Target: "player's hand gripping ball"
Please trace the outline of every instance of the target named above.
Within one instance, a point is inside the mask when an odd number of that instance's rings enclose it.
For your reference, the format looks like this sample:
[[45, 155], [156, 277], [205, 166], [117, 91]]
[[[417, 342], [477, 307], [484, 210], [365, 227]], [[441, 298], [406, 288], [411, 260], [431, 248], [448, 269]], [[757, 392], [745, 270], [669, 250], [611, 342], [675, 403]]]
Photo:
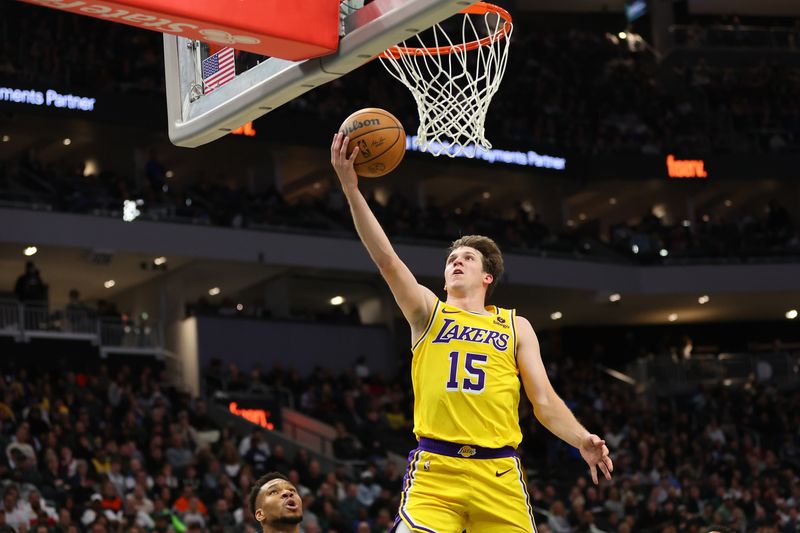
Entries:
[[394, 170], [400, 163], [405, 153], [406, 137], [403, 127], [396, 117], [387, 111], [376, 108], [366, 108], [355, 112], [344, 121], [339, 130], [350, 138], [346, 155], [350, 156], [356, 145], [360, 148], [354, 163], [354, 169], [359, 176], [372, 178], [382, 176]]

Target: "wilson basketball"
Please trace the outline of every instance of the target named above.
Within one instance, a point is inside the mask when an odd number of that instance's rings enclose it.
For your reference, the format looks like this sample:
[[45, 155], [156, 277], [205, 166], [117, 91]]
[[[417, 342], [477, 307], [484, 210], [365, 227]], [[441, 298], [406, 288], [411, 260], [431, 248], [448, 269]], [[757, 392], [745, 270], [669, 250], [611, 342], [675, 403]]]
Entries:
[[356, 146], [360, 148], [354, 164], [355, 171], [358, 175], [364, 177], [380, 177], [394, 170], [400, 163], [405, 153], [406, 137], [402, 124], [390, 112], [377, 108], [366, 108], [355, 112], [344, 121], [340, 129], [349, 137], [348, 157]]

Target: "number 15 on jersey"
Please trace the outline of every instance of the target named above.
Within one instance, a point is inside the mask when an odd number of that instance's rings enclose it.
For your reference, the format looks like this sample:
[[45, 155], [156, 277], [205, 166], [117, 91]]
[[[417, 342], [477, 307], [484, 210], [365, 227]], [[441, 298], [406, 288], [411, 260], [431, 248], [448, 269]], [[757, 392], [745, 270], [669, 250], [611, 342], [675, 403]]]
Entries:
[[[451, 392], [460, 391], [467, 393], [478, 394], [482, 393], [485, 387], [485, 381], [486, 375], [485, 371], [482, 367], [488, 362], [488, 355], [475, 353], [465, 353], [463, 359], [461, 352], [454, 351], [449, 354], [450, 362], [449, 380], [446, 384], [446, 390]], [[460, 383], [458, 377], [458, 371], [461, 363], [467, 375]]]

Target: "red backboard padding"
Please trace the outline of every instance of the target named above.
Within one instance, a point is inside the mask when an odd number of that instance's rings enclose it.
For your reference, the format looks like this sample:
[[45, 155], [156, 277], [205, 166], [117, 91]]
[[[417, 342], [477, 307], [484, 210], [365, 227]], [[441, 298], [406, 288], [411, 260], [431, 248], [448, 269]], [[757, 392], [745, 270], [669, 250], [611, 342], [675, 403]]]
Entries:
[[177, 35], [210, 43], [289, 60], [300, 60], [329, 54], [338, 48], [339, 0], [119, 0], [111, 1], [89, 0], [21, 0], [29, 3], [143, 28]]

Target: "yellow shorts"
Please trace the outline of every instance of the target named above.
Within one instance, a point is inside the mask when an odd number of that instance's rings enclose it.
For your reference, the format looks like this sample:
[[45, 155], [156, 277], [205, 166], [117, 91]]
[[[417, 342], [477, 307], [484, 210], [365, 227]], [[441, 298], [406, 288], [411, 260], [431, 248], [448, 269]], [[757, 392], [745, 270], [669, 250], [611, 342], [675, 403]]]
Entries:
[[409, 465], [404, 478], [397, 524], [401, 519], [411, 531], [418, 533], [460, 533], [466, 529], [468, 533], [537, 533], [529, 495], [521, 462], [512, 449], [490, 450], [422, 438], [419, 447], [409, 454]]

